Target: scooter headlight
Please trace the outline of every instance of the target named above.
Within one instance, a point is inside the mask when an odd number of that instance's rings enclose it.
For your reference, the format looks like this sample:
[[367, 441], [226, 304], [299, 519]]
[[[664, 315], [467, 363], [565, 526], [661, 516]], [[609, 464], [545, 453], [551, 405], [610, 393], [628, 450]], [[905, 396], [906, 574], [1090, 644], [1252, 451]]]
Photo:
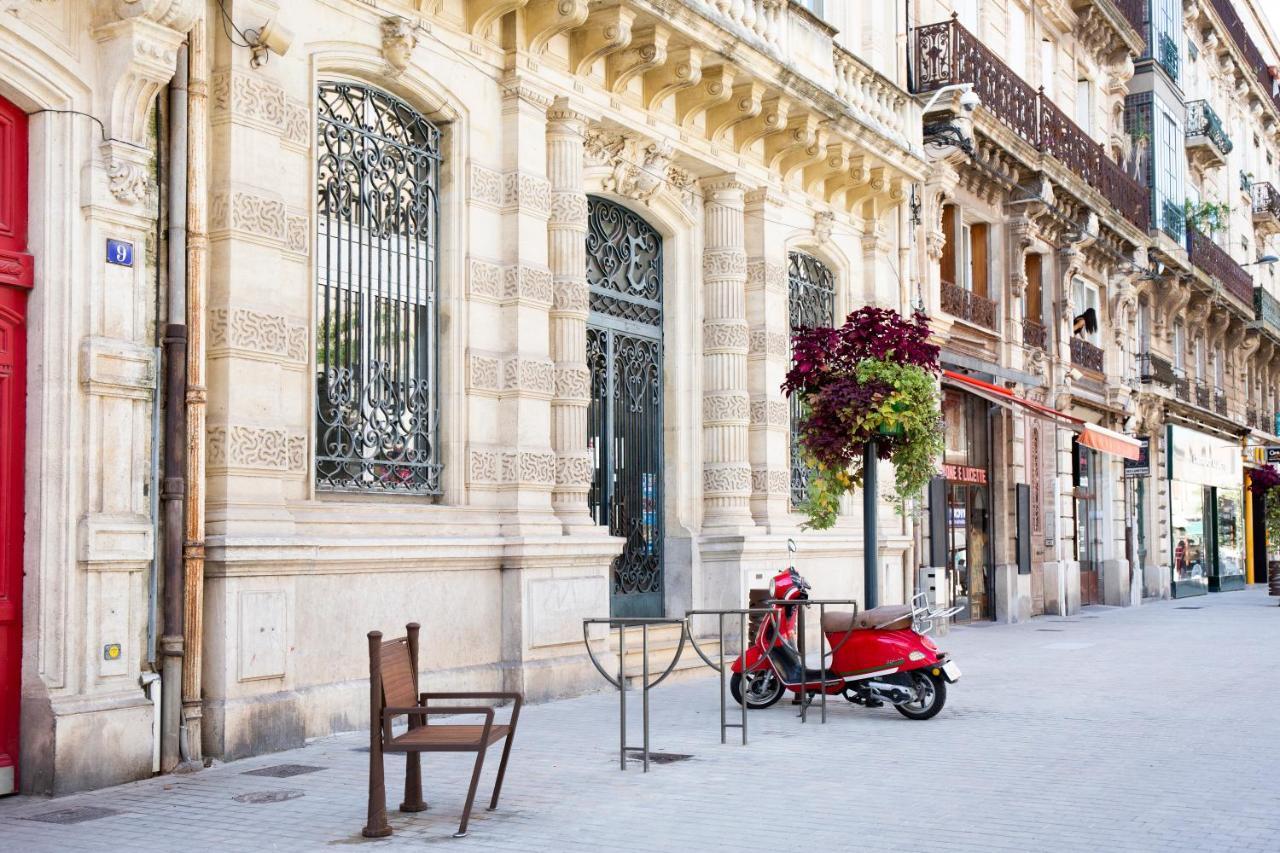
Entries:
[[770, 580], [768, 590], [769, 596], [771, 599], [776, 597], [776, 578]]
[[909, 655], [909, 660], [913, 662], [917, 662], [925, 659], [926, 655], [922, 652], [918, 651], [912, 651]]

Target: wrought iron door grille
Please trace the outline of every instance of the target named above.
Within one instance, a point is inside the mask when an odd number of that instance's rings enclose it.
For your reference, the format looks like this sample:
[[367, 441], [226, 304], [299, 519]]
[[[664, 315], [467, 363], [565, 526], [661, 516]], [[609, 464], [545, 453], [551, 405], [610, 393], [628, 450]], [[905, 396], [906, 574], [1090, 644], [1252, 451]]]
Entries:
[[441, 467], [437, 448], [438, 394], [436, 279], [437, 275], [439, 130], [407, 104], [383, 92], [355, 84], [327, 82], [318, 87], [317, 331], [316, 482], [319, 490], [439, 495]]
[[621, 554], [612, 561], [611, 608], [614, 616], [657, 616], [663, 613], [662, 418], [662, 239], [655, 230], [632, 212], [604, 199], [588, 197], [587, 271], [591, 310], [587, 332], [587, 361], [591, 376], [591, 399], [588, 410], [589, 443], [595, 469], [588, 496], [595, 521], [626, 541]]
[[[790, 329], [793, 334], [801, 328], [829, 327], [834, 325], [834, 278], [829, 268], [816, 258], [802, 252], [791, 252], [789, 256], [789, 313]], [[805, 412], [804, 404], [798, 396], [792, 396], [790, 402], [790, 488], [792, 505], [799, 505], [807, 499], [811, 469], [804, 463], [799, 444], [799, 423]]]

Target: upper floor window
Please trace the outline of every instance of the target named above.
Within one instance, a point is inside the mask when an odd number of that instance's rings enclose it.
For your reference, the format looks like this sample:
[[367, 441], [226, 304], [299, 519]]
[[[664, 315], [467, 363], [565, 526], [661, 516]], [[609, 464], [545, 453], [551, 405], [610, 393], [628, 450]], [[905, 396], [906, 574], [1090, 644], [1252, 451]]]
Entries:
[[1051, 100], [1056, 98], [1057, 54], [1057, 46], [1051, 39], [1042, 39], [1041, 44], [1040, 62], [1041, 70], [1041, 83], [1045, 96]]
[[1096, 346], [1100, 346], [1101, 341], [1100, 320], [1100, 300], [1098, 288], [1093, 284], [1076, 277], [1073, 281], [1073, 303], [1077, 312], [1073, 320], [1073, 334]]
[[1027, 35], [1028, 23], [1026, 10], [1015, 0], [1011, 0], [1008, 9], [1008, 61], [1011, 68], [1025, 80], [1027, 76]]
[[1094, 130], [1094, 89], [1092, 81], [1087, 78], [1082, 78], [1077, 81], [1075, 109], [1075, 121], [1088, 135], [1093, 136]]
[[817, 17], [822, 18], [824, 14], [824, 10], [825, 0], [797, 0], [798, 4], [812, 13]]
[[980, 35], [979, 28], [978, 0], [955, 0], [955, 6], [954, 10], [958, 16], [959, 22], [967, 29], [976, 35]]
[[440, 130], [405, 102], [373, 88], [346, 82], [323, 82], [318, 87], [316, 293], [316, 483], [319, 490], [439, 495], [437, 282], [440, 147]]
[[1185, 371], [1185, 355], [1186, 351], [1185, 328], [1183, 321], [1180, 319], [1175, 321], [1173, 329], [1173, 346], [1174, 368], [1180, 371]]

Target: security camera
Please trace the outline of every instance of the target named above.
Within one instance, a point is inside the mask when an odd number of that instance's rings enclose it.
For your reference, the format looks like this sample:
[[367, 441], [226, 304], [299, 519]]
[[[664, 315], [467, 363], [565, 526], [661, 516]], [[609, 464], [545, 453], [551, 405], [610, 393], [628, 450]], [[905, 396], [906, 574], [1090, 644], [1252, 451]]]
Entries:
[[282, 57], [290, 49], [294, 36], [293, 32], [279, 23], [278, 20], [272, 20], [260, 28], [246, 30], [244, 35], [252, 51], [251, 66], [258, 67], [266, 62], [268, 51]]
[[970, 88], [961, 93], [959, 100], [959, 104], [964, 111], [970, 113], [974, 112], [981, 103], [981, 99], [978, 94]]

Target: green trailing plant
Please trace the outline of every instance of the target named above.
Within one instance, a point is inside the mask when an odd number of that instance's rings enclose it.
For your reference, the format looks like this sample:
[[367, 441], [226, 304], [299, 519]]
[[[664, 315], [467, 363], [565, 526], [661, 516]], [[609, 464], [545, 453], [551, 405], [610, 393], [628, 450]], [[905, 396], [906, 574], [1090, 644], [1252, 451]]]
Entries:
[[1227, 203], [1195, 202], [1189, 199], [1184, 204], [1184, 213], [1187, 224], [1204, 234], [1211, 234], [1226, 228], [1232, 208]]
[[909, 321], [894, 311], [867, 307], [850, 314], [841, 328], [800, 329], [792, 338], [792, 365], [782, 389], [789, 395], [798, 395], [803, 404], [799, 427], [799, 449], [810, 472], [807, 500], [796, 508], [808, 516], [807, 528], [826, 529], [836, 522], [841, 497], [863, 485], [863, 449], [874, 438], [879, 458], [893, 462], [895, 474], [894, 502], [900, 511], [936, 476], [944, 448], [938, 386], [938, 348], [930, 343], [927, 316], [917, 312]]
[[1251, 489], [1255, 496], [1266, 496], [1264, 519], [1266, 535], [1269, 543], [1280, 543], [1280, 473], [1274, 465], [1267, 465], [1250, 471], [1250, 478]]

